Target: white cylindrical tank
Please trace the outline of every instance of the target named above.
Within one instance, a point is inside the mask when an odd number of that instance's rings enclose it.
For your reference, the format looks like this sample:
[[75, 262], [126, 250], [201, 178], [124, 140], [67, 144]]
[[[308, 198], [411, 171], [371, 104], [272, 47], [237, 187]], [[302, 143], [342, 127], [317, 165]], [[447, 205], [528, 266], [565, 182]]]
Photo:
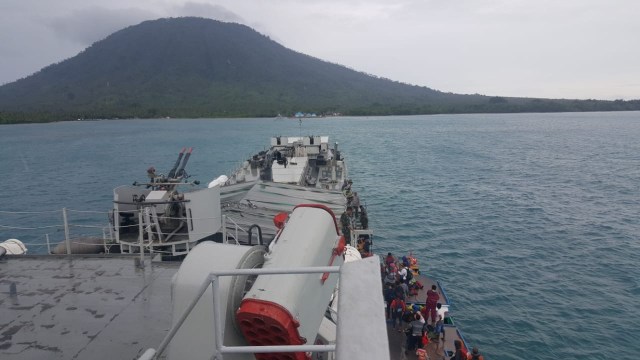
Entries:
[[[339, 274], [335, 273], [326, 277], [320, 274], [260, 275], [245, 297], [236, 315], [239, 326], [247, 341], [252, 345], [288, 345], [313, 344], [337, 283]], [[317, 266], [342, 265], [345, 246], [344, 239], [338, 233], [337, 222], [331, 210], [321, 205], [300, 205], [294, 209], [271, 251], [267, 256], [263, 268], [308, 267]], [[289, 354], [298, 359], [305, 359], [305, 353]], [[257, 354], [257, 358], [261, 359], [261, 354]]]

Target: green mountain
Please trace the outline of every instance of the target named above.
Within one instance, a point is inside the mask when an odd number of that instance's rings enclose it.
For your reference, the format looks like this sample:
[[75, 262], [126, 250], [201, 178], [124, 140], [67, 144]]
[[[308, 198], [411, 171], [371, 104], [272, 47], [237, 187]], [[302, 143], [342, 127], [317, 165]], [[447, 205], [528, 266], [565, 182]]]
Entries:
[[30, 76], [0, 87], [0, 123], [64, 120], [82, 118], [233, 117], [266, 117], [297, 112], [335, 113], [354, 115], [421, 114], [477, 112], [640, 110], [640, 101], [553, 100], [493, 97], [444, 93], [429, 88], [409, 85], [365, 74], [290, 50], [245, 26], [199, 18], [172, 18], [149, 21], [123, 29], [94, 44], [72, 58], [49, 66]]

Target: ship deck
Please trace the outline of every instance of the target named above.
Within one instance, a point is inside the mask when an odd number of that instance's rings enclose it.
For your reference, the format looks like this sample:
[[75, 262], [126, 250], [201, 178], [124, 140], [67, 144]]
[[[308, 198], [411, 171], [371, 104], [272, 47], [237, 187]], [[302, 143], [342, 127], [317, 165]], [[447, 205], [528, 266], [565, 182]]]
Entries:
[[[0, 260], [0, 358], [9, 360], [30, 359], [135, 359], [148, 348], [157, 347], [171, 326], [171, 279], [179, 267], [178, 263], [158, 263], [147, 260], [144, 268], [136, 267], [134, 256], [65, 256], [43, 255], [39, 256], [22, 256]], [[11, 291], [14, 283], [15, 293]]]
[[[40, 255], [15, 258], [8, 257], [0, 260], [0, 358], [9, 360], [28, 359], [136, 359], [148, 348], [158, 346], [170, 328], [172, 322], [171, 293], [171, 279], [178, 269], [180, 263], [147, 261], [144, 268], [136, 267], [136, 256], [120, 255], [102, 256], [98, 255], [72, 256]], [[406, 336], [392, 329], [390, 324], [387, 328], [391, 359], [416, 359], [415, 353], [405, 354]], [[453, 350], [453, 340], [459, 337], [454, 326], [445, 326], [446, 342], [433, 342], [426, 348], [431, 359], [442, 359], [446, 350]], [[417, 277], [425, 286], [417, 296], [407, 299], [413, 303], [423, 303], [428, 289], [434, 282], [422, 274]], [[11, 290], [15, 283], [15, 293]]]

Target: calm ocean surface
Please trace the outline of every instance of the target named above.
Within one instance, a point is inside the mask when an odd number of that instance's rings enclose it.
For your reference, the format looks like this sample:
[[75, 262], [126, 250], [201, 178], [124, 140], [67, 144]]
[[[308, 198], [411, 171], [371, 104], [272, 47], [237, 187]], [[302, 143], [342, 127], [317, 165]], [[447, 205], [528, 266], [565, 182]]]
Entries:
[[[49, 212], [44, 214], [0, 214], [0, 226], [37, 227], [59, 224], [61, 207], [102, 213], [70, 213], [73, 222], [87, 226], [105, 223], [115, 186], [145, 179], [146, 169], [152, 165], [166, 174], [183, 146], [195, 147], [187, 171], [205, 184], [220, 174], [227, 174], [255, 151], [262, 150], [272, 135], [328, 134], [345, 153], [354, 186], [368, 206], [378, 252], [410, 250], [419, 257], [423, 270], [441, 279], [454, 303], [454, 317], [471, 346], [476, 345], [490, 359], [635, 359], [640, 353], [640, 186], [640, 112], [590, 113], [420, 116], [406, 117], [333, 118], [298, 121], [265, 119], [213, 120], [125, 120], [0, 126], [0, 165], [2, 169], [1, 210]], [[61, 228], [22, 230], [0, 227], [0, 241], [14, 236], [28, 243], [44, 244], [44, 232], [57, 242], [64, 238]], [[87, 233], [95, 229], [75, 227], [72, 234]], [[29, 252], [46, 252], [46, 247], [32, 245]]]

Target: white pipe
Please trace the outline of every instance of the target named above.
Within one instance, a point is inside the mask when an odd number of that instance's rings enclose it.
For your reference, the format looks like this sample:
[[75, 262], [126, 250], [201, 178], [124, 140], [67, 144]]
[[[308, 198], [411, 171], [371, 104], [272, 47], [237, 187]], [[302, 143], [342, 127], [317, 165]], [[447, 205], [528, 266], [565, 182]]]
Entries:
[[140, 259], [140, 263], [141, 267], [144, 267], [144, 262], [143, 233], [143, 222], [142, 224], [143, 216], [142, 211], [139, 211], [138, 217], [139, 223], [138, 228], [139, 226], [139, 233]]
[[140, 360], [150, 360], [154, 358], [156, 354], [156, 352], [153, 348], [149, 348], [137, 359]]
[[299, 274], [322, 273], [336, 273], [340, 272], [340, 266], [319, 266], [315, 267], [304, 267], [282, 268], [265, 268], [243, 269], [221, 270], [212, 271], [210, 274], [216, 276], [252, 275], [286, 274]]
[[227, 239], [226, 228], [226, 215], [222, 215], [222, 237], [223, 243], [227, 244], [228, 243]]
[[220, 353], [222, 353], [223, 343], [223, 336], [222, 317], [220, 313], [220, 306], [219, 281], [219, 277], [217, 276], [210, 275], [209, 279], [210, 279], [212, 286], [213, 312], [214, 332], [215, 332], [214, 345], [214, 358], [220, 358]]

